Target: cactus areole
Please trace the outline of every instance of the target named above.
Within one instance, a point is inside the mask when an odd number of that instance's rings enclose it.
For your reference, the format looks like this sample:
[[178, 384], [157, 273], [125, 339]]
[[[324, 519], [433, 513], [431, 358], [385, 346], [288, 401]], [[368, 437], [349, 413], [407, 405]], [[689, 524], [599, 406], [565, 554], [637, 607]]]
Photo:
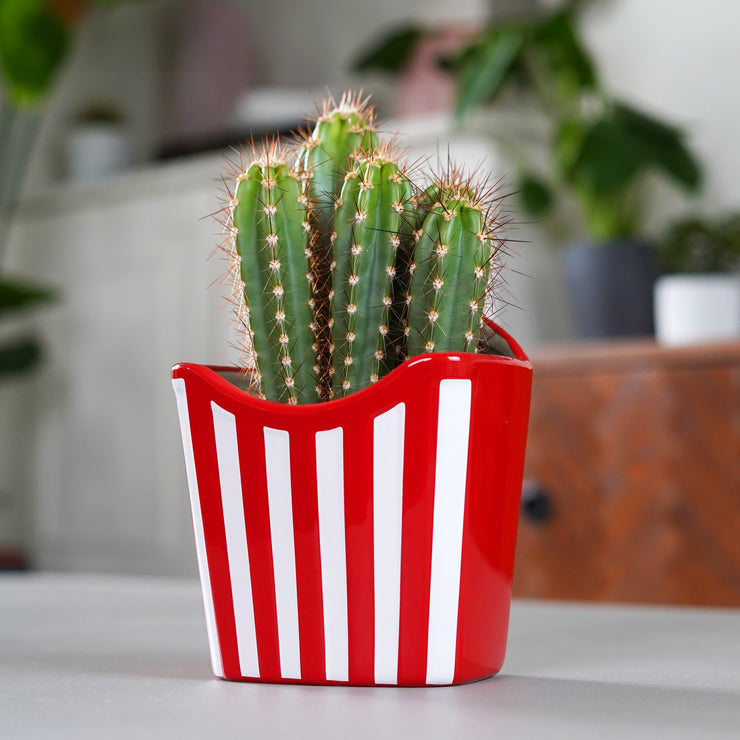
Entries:
[[340, 398], [374, 384], [408, 358], [428, 352], [478, 352], [483, 345], [480, 336], [486, 307], [490, 306], [500, 268], [501, 238], [500, 200], [494, 188], [451, 167], [443, 174], [414, 182], [391, 143], [379, 141], [372, 108], [362, 96], [345, 94], [337, 104], [328, 101], [311, 131], [285, 146], [276, 141], [252, 149], [246, 167], [239, 170], [226, 210], [227, 250], [233, 262], [234, 297], [245, 332], [244, 352], [253, 393], [268, 400], [301, 405]]

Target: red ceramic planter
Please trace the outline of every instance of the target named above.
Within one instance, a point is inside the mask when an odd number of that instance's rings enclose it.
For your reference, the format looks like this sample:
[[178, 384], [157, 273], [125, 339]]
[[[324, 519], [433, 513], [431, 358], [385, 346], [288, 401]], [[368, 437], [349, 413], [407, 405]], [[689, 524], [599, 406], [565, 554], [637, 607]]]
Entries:
[[290, 683], [413, 686], [458, 684], [484, 678], [500, 670], [504, 658], [530, 396], [531, 364], [517, 344], [501, 331], [516, 358], [474, 354], [435, 353], [412, 358], [376, 384], [349, 397], [322, 404], [291, 406], [256, 399], [229, 382], [239, 371], [181, 363], [171, 371], [178, 402], [212, 663], [215, 675], [228, 679]]

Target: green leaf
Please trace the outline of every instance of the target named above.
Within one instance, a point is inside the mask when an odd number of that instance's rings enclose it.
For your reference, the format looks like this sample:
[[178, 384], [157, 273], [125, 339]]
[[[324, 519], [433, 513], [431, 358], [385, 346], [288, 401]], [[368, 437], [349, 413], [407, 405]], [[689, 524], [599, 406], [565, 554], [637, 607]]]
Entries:
[[621, 125], [631, 140], [633, 148], [644, 161], [654, 165], [675, 181], [690, 190], [697, 190], [701, 181], [701, 173], [698, 163], [683, 142], [683, 134], [679, 129], [654, 118], [625, 104], [615, 104], [615, 113]]
[[545, 216], [552, 206], [553, 198], [552, 192], [546, 183], [540, 177], [528, 172], [520, 174], [518, 185], [520, 202], [524, 211], [534, 218], [541, 218]]
[[589, 237], [598, 242], [607, 242], [620, 238], [634, 236], [639, 218], [639, 210], [629, 207], [624, 198], [610, 196], [595, 192], [587, 188], [576, 188], [575, 192]]
[[38, 364], [42, 357], [42, 353], [40, 344], [35, 338], [30, 337], [18, 340], [0, 347], [0, 377], [10, 375], [20, 374], [28, 371]]
[[574, 157], [569, 179], [583, 188], [587, 188], [600, 195], [614, 195], [626, 188], [637, 175], [644, 164], [639, 151], [636, 150], [630, 137], [618, 120], [608, 112], [606, 115], [588, 125], [578, 148], [574, 146]]
[[455, 65], [458, 75], [458, 96], [456, 108], [456, 116], [461, 119], [471, 110], [493, 98], [511, 77], [524, 45], [525, 34], [521, 29], [509, 26], [502, 26], [492, 30], [477, 44], [462, 54]]
[[579, 119], [570, 119], [564, 121], [556, 132], [554, 138], [552, 150], [552, 163], [555, 173], [565, 181], [573, 180], [581, 155], [587, 131], [587, 126], [585, 122]]
[[364, 72], [375, 70], [393, 73], [397, 73], [406, 65], [415, 49], [422, 34], [417, 27], [407, 27], [395, 31], [364, 52], [352, 64], [353, 71]]
[[36, 305], [53, 301], [55, 297], [54, 291], [36, 285], [0, 276], [0, 314]]
[[578, 35], [570, 11], [558, 11], [545, 19], [535, 31], [532, 37], [532, 46], [540, 55], [563, 96], [568, 100], [585, 90], [594, 89], [596, 82], [596, 75], [594, 66]]
[[35, 104], [46, 94], [66, 54], [68, 46], [68, 33], [62, 22], [48, 7], [44, 0], [0, 0], [0, 69], [5, 80], [8, 96], [17, 107]]
[[705, 273], [731, 271], [740, 266], [740, 216], [734, 215], [717, 220], [697, 217], [685, 218], [671, 225], [665, 232], [657, 244], [659, 261], [663, 272], [678, 273]]

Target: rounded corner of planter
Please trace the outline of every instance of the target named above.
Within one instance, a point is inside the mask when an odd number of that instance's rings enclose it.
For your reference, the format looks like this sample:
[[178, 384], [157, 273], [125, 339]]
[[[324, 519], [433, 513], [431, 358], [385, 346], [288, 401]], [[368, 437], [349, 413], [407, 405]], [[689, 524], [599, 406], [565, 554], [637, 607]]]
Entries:
[[186, 376], [191, 366], [191, 363], [178, 362], [171, 367], [170, 372], [172, 379], [180, 379]]

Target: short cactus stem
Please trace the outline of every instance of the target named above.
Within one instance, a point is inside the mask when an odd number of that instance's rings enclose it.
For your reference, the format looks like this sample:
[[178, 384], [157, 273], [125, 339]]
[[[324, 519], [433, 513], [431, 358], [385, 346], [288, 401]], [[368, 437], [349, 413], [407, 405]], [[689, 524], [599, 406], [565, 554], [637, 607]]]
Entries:
[[477, 351], [491, 261], [495, 251], [494, 242], [489, 235], [482, 203], [475, 192], [468, 186], [461, 188], [458, 183], [440, 185], [439, 198], [424, 219], [414, 258], [415, 269], [411, 280], [409, 314], [410, 332], [408, 342], [409, 356], [431, 351]]

